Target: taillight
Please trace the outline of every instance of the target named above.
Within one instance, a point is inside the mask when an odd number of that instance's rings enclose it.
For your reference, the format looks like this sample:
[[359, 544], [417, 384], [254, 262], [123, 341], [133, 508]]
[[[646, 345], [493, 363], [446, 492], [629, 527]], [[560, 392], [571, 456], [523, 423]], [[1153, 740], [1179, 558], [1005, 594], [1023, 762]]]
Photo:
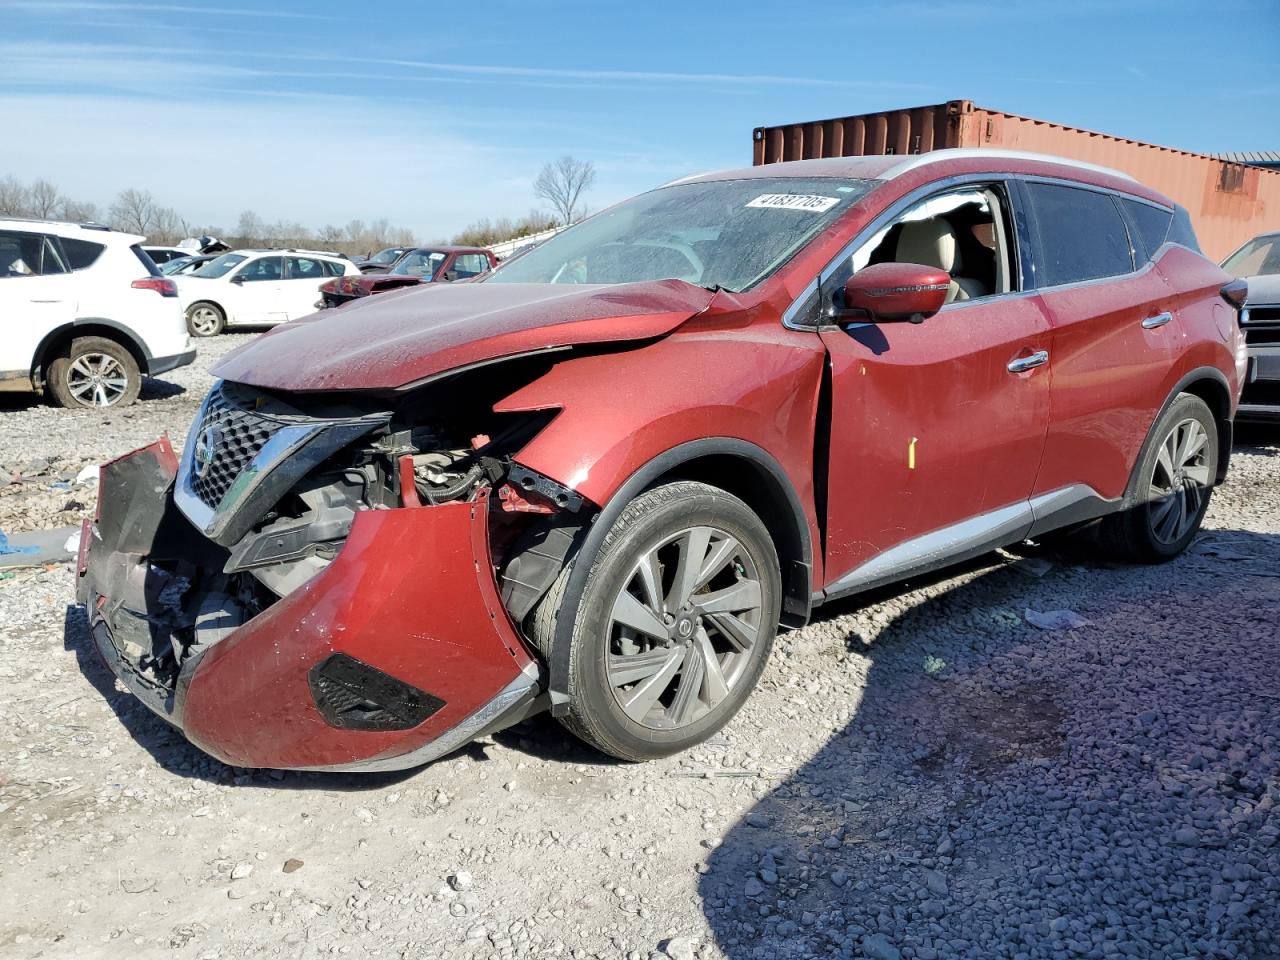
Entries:
[[178, 293], [176, 283], [172, 279], [161, 277], [147, 277], [133, 281], [131, 285], [133, 289], [140, 289], [151, 290], [158, 293], [164, 297], [176, 297]]
[[1235, 279], [1223, 286], [1220, 291], [1221, 297], [1236, 310], [1242, 309], [1246, 303], [1248, 292], [1248, 286], [1246, 281], [1242, 279]]

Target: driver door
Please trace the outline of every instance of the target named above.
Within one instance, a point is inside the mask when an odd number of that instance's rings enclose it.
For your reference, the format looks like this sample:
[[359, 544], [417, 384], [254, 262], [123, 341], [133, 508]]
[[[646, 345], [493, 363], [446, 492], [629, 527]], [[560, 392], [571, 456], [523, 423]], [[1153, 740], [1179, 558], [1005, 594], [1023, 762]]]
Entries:
[[243, 264], [232, 279], [232, 284], [238, 284], [238, 290], [234, 297], [235, 306], [234, 315], [237, 323], [248, 324], [271, 324], [281, 322], [286, 319], [285, 304], [284, 256], [263, 256]]
[[1043, 452], [1049, 417], [1049, 368], [1031, 362], [1049, 347], [1049, 321], [1037, 295], [1019, 292], [1017, 242], [1008, 192], [1000, 182], [944, 191], [913, 204], [883, 226], [822, 283], [822, 304], [832, 305], [852, 271], [875, 262], [917, 262], [947, 270], [953, 278], [950, 302], [924, 323], [852, 323], [827, 326], [819, 331], [829, 354], [831, 381], [831, 423], [828, 455], [826, 585], [832, 595], [900, 579], [906, 572], [981, 551], [991, 539], [1012, 542], [1030, 530], [1029, 501]]

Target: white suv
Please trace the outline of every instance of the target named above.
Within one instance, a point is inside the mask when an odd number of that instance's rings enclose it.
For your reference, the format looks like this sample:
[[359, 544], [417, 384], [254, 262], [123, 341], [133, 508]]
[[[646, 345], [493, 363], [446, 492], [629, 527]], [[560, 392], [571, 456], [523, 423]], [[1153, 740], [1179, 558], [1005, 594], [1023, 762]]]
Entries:
[[193, 357], [174, 282], [162, 276], [140, 246], [143, 237], [114, 232], [96, 225], [0, 218], [0, 391], [41, 391], [64, 407], [111, 407], [133, 403], [139, 392], [142, 375], [155, 375], [192, 362]]
[[300, 250], [239, 250], [223, 254], [193, 273], [176, 278], [189, 332], [196, 337], [214, 336], [230, 325], [271, 325], [295, 319], [316, 312], [320, 285], [334, 277], [360, 274], [359, 269], [351, 262], [336, 255]]

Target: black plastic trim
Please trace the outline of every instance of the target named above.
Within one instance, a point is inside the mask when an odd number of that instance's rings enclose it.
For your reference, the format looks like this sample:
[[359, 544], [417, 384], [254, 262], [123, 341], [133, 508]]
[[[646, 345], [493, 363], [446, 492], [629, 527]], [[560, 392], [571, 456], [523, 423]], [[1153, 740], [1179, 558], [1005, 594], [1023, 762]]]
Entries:
[[195, 360], [197, 352], [194, 348], [182, 353], [163, 357], [151, 358], [148, 363], [148, 369], [144, 372], [151, 376], [169, 371], [190, 364]]
[[[313, 667], [308, 674], [308, 682], [315, 702], [326, 723], [338, 729], [373, 731], [405, 730], [416, 727], [444, 706], [445, 701], [345, 653], [335, 653]], [[352, 713], [350, 707], [363, 706], [365, 713]], [[346, 702], [338, 702], [337, 696], [343, 696]]]

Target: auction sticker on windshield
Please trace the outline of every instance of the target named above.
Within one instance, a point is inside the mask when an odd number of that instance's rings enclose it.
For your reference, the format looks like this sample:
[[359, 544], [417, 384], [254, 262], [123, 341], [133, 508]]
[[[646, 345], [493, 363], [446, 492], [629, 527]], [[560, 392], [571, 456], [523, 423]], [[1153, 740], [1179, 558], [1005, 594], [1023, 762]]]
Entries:
[[778, 194], [767, 194], [756, 197], [745, 205], [749, 208], [763, 208], [786, 209], [807, 212], [825, 212], [839, 203], [842, 198], [814, 195]]

